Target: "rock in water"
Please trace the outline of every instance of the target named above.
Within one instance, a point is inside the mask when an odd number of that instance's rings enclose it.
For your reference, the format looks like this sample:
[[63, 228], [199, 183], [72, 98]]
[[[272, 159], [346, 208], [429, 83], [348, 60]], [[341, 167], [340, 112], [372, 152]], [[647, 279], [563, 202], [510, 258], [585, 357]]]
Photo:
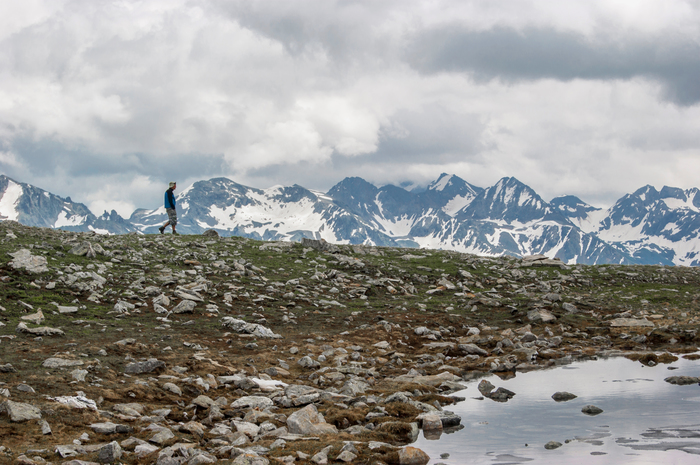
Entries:
[[495, 386], [487, 380], [483, 380], [479, 383], [478, 388], [479, 392], [484, 396], [488, 396], [493, 389], [495, 389]]
[[550, 397], [557, 402], [563, 402], [571, 400], [577, 398], [577, 396], [571, 393], [564, 391], [559, 391], [561, 392], [557, 392]]
[[490, 393], [487, 397], [495, 401], [500, 402], [506, 402], [510, 399], [515, 396], [514, 392], [509, 390], [502, 387], [500, 387], [495, 391]]
[[544, 445], [544, 447], [545, 449], [550, 450], [556, 449], [562, 446], [561, 442], [551, 441]]
[[583, 407], [581, 411], [585, 414], [593, 416], [603, 413], [603, 410], [593, 405], [587, 405]]
[[671, 384], [678, 385], [687, 385], [696, 384], [700, 383], [700, 378], [696, 377], [684, 376], [673, 376], [671, 377], [665, 378], [665, 381]]
[[400, 449], [398, 453], [398, 465], [424, 465], [429, 462], [430, 458], [425, 452], [420, 449], [413, 447], [407, 446], [407, 447]]
[[422, 417], [422, 427], [424, 431], [442, 431], [443, 427], [442, 422], [440, 418], [437, 414], [431, 413]]

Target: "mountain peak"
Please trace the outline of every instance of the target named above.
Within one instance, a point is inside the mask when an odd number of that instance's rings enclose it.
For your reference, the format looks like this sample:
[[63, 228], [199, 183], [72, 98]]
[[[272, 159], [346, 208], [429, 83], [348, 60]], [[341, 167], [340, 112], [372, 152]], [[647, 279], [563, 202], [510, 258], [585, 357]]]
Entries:
[[446, 173], [443, 173], [438, 177], [439, 178], [428, 185], [427, 190], [442, 191], [448, 186], [452, 183], [453, 178], [459, 179], [455, 175], [451, 175]]

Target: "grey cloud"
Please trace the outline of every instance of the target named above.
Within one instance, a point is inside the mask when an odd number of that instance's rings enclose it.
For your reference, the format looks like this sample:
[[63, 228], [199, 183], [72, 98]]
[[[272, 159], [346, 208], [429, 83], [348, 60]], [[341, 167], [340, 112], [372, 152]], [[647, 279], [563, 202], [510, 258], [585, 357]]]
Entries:
[[485, 124], [478, 115], [459, 113], [437, 104], [431, 104], [416, 110], [401, 110], [392, 115], [392, 125], [382, 128], [380, 142], [375, 152], [361, 155], [347, 156], [336, 153], [326, 163], [291, 162], [287, 164], [276, 164], [248, 171], [247, 175], [259, 185], [272, 184], [299, 184], [309, 188], [326, 190], [346, 176], [360, 176], [368, 180], [377, 175], [376, 181], [396, 183], [416, 181], [407, 174], [407, 168], [419, 164], [443, 165], [468, 160], [474, 163], [483, 163], [482, 153], [492, 144], [484, 137]]
[[[52, 139], [34, 140], [22, 138], [13, 141], [11, 150], [20, 156], [24, 163], [23, 172], [32, 177], [49, 175], [53, 173], [60, 172], [72, 177], [124, 174], [138, 174], [167, 179], [174, 178], [215, 176], [228, 168], [223, 154], [174, 153], [159, 157], [149, 154], [137, 153], [109, 154], [101, 155], [82, 148], [68, 146]], [[10, 168], [6, 167], [10, 171], [18, 171]]]
[[378, 162], [411, 163], [428, 161], [434, 164], [443, 164], [462, 160], [466, 157], [473, 157], [485, 149], [487, 144], [483, 139], [484, 123], [479, 115], [459, 113], [438, 105], [434, 104], [422, 107], [419, 111], [399, 111], [392, 116], [393, 126], [388, 128], [383, 128], [379, 146], [375, 154], [358, 157]]
[[645, 78], [658, 81], [663, 85], [665, 98], [679, 105], [688, 106], [700, 102], [700, 42], [691, 39], [672, 35], [652, 37], [626, 37], [621, 40], [613, 36], [590, 40], [578, 33], [545, 28], [528, 28], [521, 31], [504, 27], [498, 27], [484, 31], [474, 31], [458, 24], [419, 32], [405, 49], [404, 57], [411, 66], [426, 74], [445, 72], [466, 72], [479, 82], [497, 79], [509, 83], [550, 78], [565, 81], [577, 79], [598, 80]]
[[[355, 0], [351, 1], [337, 0], [282, 2], [231, 2], [223, 0], [216, 0], [212, 2], [213, 7], [244, 27], [279, 42], [291, 55], [296, 56], [322, 51], [336, 64], [344, 67], [351, 66], [364, 57], [373, 61], [380, 57], [389, 58], [395, 37], [390, 37], [394, 32], [381, 31], [381, 18], [391, 16], [396, 10], [406, 9], [405, 3], [393, 0], [380, 2]], [[363, 66], [369, 65], [365, 59]]]

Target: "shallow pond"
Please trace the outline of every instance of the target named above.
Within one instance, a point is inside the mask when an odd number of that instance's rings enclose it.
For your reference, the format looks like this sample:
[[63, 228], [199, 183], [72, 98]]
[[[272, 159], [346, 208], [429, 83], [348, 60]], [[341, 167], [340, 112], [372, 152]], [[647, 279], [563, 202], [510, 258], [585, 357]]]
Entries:
[[[519, 373], [511, 379], [503, 380], [496, 376], [486, 378], [497, 387], [503, 387], [517, 393], [509, 402], [499, 403], [486, 398], [479, 400], [478, 381], [468, 384], [468, 388], [455, 394], [467, 400], [445, 408], [461, 415], [463, 428], [450, 434], [443, 433], [438, 439], [427, 439], [422, 433], [414, 445], [430, 455], [432, 464], [623, 464], [700, 464], [700, 387], [696, 384], [685, 386], [671, 385], [663, 380], [670, 376], [700, 376], [700, 362], [681, 359], [669, 365], [661, 364], [651, 367], [623, 358], [611, 358], [592, 361], [578, 362], [548, 370]], [[556, 391], [567, 391], [579, 397], [567, 402], [555, 402], [551, 397]], [[592, 404], [605, 411], [595, 417], [581, 413], [583, 407]], [[543, 446], [551, 440], [564, 444], [559, 449], [547, 450]]]

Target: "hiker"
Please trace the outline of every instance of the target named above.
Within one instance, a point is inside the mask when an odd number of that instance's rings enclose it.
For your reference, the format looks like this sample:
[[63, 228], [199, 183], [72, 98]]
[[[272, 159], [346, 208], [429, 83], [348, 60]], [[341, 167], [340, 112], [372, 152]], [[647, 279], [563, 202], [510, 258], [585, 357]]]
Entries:
[[172, 234], [177, 235], [176, 229], [177, 219], [176, 208], [176, 204], [175, 197], [173, 193], [176, 187], [176, 182], [169, 182], [169, 188], [165, 191], [164, 202], [166, 211], [168, 215], [168, 220], [163, 226], [159, 228], [160, 234], [164, 234], [164, 230], [168, 225], [172, 225]]

